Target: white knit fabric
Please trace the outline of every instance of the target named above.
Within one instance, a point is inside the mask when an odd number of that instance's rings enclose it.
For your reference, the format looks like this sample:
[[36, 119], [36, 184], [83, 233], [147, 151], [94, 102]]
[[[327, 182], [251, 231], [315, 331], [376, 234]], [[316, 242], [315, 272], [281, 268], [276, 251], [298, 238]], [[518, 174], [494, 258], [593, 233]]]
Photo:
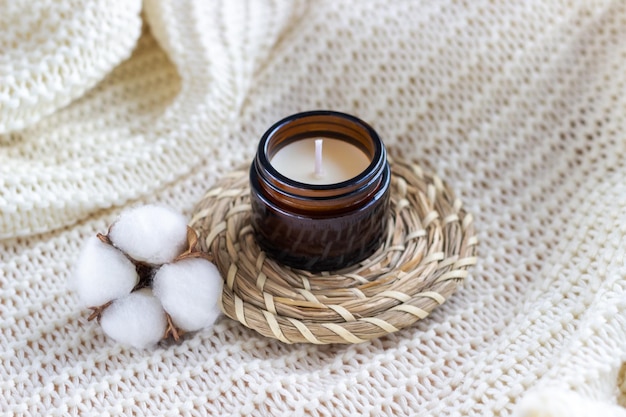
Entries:
[[0, 0], [0, 78], [0, 134], [22, 128], [66, 105], [100, 81], [111, 69], [129, 56], [140, 33], [141, 23], [138, 12], [141, 7], [141, 0], [94, 0], [87, 2], [79, 0], [54, 1]]
[[[137, 1], [91, 1], [51, 0], [36, 2], [4, 0], [0, 2], [0, 203], [0, 412], [9, 415], [246, 415], [593, 416], [624, 417], [626, 337], [626, 3], [619, 0], [573, 0], [496, 2], [487, 0], [355, 1], [145, 0], [141, 17]], [[85, 237], [106, 229], [122, 209], [138, 203], [160, 203], [189, 213], [204, 191], [235, 166], [249, 163], [262, 132], [277, 120], [294, 112], [319, 108], [339, 110], [359, 116], [377, 129], [393, 156], [414, 160], [448, 180], [475, 217], [480, 240], [478, 263], [464, 287], [426, 319], [398, 333], [360, 345], [342, 346], [287, 345], [261, 336], [224, 317], [213, 329], [187, 336], [181, 343], [144, 351], [123, 347], [106, 337], [65, 286]]]

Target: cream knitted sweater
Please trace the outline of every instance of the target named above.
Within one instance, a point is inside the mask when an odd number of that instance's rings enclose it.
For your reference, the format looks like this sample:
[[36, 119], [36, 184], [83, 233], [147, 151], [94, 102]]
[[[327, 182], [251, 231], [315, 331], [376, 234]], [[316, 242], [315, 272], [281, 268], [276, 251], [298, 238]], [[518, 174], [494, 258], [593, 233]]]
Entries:
[[[600, 416], [626, 416], [626, 307], [626, 3], [619, 0], [460, 1], [456, 0], [387, 1], [157, 0], [50, 0], [37, 2], [0, 0], [0, 413], [8, 415], [239, 415]], [[378, 340], [351, 346], [286, 345], [263, 337], [226, 318], [181, 343], [143, 352], [114, 344], [80, 308], [65, 286], [83, 239], [105, 228], [125, 206], [157, 201], [189, 213], [204, 191], [235, 166], [250, 162], [261, 133], [275, 121], [294, 112], [320, 108], [357, 114], [376, 128], [394, 157], [414, 160], [447, 180], [477, 219], [480, 261], [467, 282], [449, 301], [414, 326]]]

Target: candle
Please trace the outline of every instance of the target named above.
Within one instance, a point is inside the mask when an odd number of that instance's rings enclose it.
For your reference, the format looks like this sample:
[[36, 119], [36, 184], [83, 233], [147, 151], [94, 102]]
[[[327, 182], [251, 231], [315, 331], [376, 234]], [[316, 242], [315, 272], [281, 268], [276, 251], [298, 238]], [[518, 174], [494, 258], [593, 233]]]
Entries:
[[359, 262], [372, 254], [381, 244], [385, 236], [389, 199], [390, 171], [385, 148], [377, 133], [368, 125], [359, 119], [346, 114], [328, 111], [313, 111], [290, 116], [278, 122], [263, 135], [250, 169], [251, 222], [257, 242], [267, 255], [288, 266], [312, 271], [337, 270]]
[[370, 159], [363, 151], [353, 144], [337, 139], [320, 139], [310, 138], [296, 141], [285, 146], [276, 152], [269, 163], [281, 174], [295, 181], [310, 184], [328, 184], [339, 183], [355, 177], [364, 171], [370, 163]]

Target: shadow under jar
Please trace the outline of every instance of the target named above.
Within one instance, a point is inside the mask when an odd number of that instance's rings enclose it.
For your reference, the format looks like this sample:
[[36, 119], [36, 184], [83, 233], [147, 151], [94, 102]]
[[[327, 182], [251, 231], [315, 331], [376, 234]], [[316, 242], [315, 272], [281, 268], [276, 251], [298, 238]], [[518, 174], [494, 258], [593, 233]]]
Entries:
[[[267, 255], [288, 266], [314, 272], [338, 270], [357, 263], [368, 257], [380, 247], [386, 234], [391, 174], [384, 145], [375, 131], [360, 119], [347, 114], [329, 111], [311, 111], [290, 116], [274, 124], [261, 138], [256, 156], [250, 167], [251, 205], [251, 221], [258, 244]], [[366, 158], [356, 173], [331, 174], [332, 168], [354, 167], [354, 160]], [[277, 154], [288, 147], [293, 147], [286, 163], [284, 157], [279, 164]], [[320, 149], [311, 142], [322, 138]], [[326, 141], [330, 146], [330, 155], [326, 155]], [[329, 172], [325, 178], [326, 164]], [[291, 171], [283, 169], [287, 164]]]

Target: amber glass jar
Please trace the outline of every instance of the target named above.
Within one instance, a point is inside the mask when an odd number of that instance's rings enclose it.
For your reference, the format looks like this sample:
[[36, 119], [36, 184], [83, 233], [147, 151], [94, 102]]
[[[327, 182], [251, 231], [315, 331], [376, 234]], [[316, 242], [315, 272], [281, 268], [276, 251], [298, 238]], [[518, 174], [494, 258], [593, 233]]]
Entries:
[[[313, 111], [291, 115], [273, 125], [261, 138], [256, 156], [250, 167], [251, 200], [252, 210], [251, 220], [259, 246], [270, 256], [286, 265], [311, 271], [337, 270], [356, 263], [368, 257], [381, 245], [385, 235], [389, 202], [390, 171], [385, 148], [377, 133], [368, 125], [356, 117], [332, 111]], [[347, 142], [364, 152], [370, 162], [361, 173], [350, 179], [336, 183], [317, 185], [299, 182], [281, 174], [272, 166], [271, 161], [276, 152], [293, 142], [309, 138], [323, 138], [336, 139]], [[346, 153], [345, 158], [352, 157]]]

